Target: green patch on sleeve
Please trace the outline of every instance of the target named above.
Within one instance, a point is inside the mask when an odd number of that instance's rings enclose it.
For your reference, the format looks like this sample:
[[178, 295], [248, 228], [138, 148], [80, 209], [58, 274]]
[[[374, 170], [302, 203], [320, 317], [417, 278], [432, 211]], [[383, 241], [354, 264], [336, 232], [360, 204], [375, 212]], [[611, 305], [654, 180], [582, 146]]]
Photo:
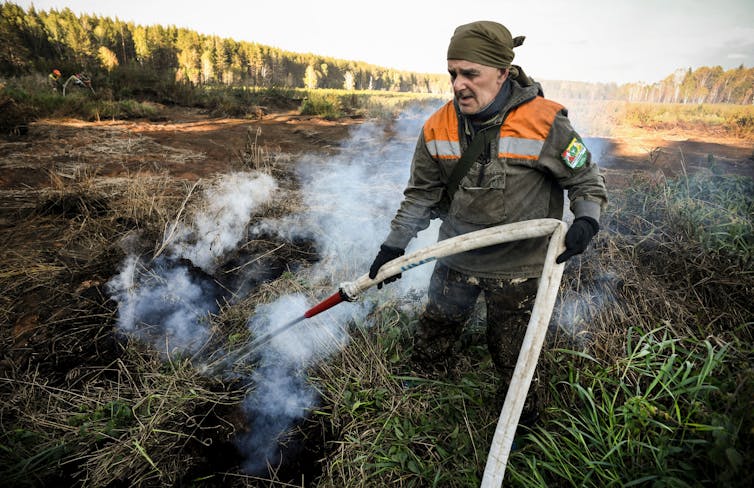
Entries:
[[572, 169], [575, 169], [583, 167], [587, 160], [588, 152], [585, 146], [581, 141], [574, 137], [566, 148], [561, 154], [561, 157], [565, 164]]

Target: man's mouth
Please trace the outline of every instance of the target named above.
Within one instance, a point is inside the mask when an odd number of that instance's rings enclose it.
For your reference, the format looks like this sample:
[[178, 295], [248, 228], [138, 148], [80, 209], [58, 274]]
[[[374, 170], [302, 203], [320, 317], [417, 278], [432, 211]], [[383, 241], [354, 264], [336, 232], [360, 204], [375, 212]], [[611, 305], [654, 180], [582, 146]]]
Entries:
[[468, 101], [474, 98], [472, 93], [468, 92], [459, 92], [456, 97], [460, 101]]

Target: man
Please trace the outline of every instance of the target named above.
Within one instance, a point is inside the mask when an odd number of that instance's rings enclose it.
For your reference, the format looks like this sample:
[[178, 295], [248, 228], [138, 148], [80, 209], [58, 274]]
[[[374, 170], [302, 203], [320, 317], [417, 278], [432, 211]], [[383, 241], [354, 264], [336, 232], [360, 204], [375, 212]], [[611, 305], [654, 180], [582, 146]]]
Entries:
[[[383, 264], [403, 254], [408, 242], [427, 226], [438, 207], [446, 210], [438, 237], [445, 239], [495, 225], [548, 217], [563, 218], [564, 189], [568, 190], [570, 207], [576, 217], [565, 238], [566, 250], [558, 258], [558, 263], [584, 251], [599, 227], [600, 210], [608, 201], [604, 181], [583, 142], [568, 120], [566, 108], [542, 97], [539, 85], [532, 82], [519, 67], [510, 65], [514, 57], [513, 48], [522, 44], [523, 37], [513, 38], [507, 28], [497, 22], [481, 21], [459, 26], [452, 36], [446, 56], [455, 97], [426, 121], [413, 156], [411, 174], [401, 204], [391, 224], [391, 229], [369, 271], [373, 279]], [[547, 237], [502, 244], [443, 258], [436, 264], [429, 286], [428, 303], [418, 323], [414, 343], [414, 359], [428, 367], [446, 364], [479, 295], [484, 294], [487, 311], [487, 345], [502, 380], [500, 394], [506, 392], [527, 326], [545, 256]], [[533, 422], [537, 415], [536, 386], [532, 385], [521, 422]]]
[[53, 92], [57, 93], [59, 89], [60, 85], [60, 81], [62, 74], [58, 69], [53, 69], [51, 73], [48, 76], [48, 83]]

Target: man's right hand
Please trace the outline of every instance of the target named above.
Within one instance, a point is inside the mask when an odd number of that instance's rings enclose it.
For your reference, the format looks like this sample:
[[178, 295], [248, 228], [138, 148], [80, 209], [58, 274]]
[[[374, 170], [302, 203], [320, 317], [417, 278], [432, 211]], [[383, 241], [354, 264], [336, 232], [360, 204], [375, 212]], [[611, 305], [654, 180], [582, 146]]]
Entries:
[[566, 233], [564, 241], [566, 247], [565, 251], [556, 258], [556, 263], [560, 264], [568, 260], [573, 256], [583, 253], [591, 240], [599, 232], [599, 223], [593, 218], [587, 216], [583, 216], [575, 219]]
[[[380, 250], [370, 268], [369, 275], [369, 279], [374, 279], [377, 275], [381, 267], [386, 263], [398, 257], [403, 256], [406, 250], [392, 247], [382, 244]], [[377, 285], [378, 289], [382, 288], [383, 284], [387, 284], [397, 280], [397, 279], [401, 278], [402, 274], [398, 274], [388, 278], [381, 282]]]

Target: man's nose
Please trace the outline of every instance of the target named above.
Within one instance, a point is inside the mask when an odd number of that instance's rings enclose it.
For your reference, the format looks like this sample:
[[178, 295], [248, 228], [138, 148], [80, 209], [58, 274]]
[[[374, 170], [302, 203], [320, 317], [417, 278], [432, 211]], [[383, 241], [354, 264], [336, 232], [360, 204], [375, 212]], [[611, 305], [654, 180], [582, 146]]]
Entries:
[[454, 79], [452, 84], [453, 88], [454, 91], [457, 92], [465, 88], [466, 86], [464, 78], [460, 76], [459, 76]]

